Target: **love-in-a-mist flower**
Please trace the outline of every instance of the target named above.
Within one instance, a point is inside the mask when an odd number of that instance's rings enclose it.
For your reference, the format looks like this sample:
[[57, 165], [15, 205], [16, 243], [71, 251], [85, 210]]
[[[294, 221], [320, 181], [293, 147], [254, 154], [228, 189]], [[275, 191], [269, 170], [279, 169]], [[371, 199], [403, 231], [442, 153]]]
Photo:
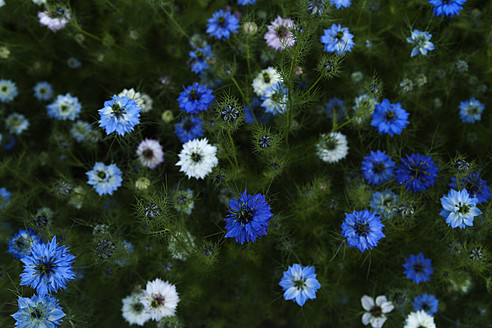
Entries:
[[381, 222], [379, 216], [367, 210], [359, 211], [355, 211], [352, 213], [345, 213], [346, 218], [345, 219], [341, 226], [342, 229], [341, 236], [347, 238], [347, 244], [351, 247], [355, 247], [363, 252], [367, 249], [371, 249], [378, 244], [378, 241], [385, 236], [381, 229], [385, 226]]
[[142, 165], [152, 169], [156, 168], [158, 165], [164, 161], [164, 153], [160, 144], [157, 140], [151, 139], [144, 139], [139, 145], [136, 152], [139, 160]]
[[189, 86], [183, 90], [177, 100], [179, 104], [179, 108], [183, 111], [190, 114], [195, 115], [202, 111], [205, 111], [211, 105], [214, 98], [216, 98], [212, 94], [212, 90], [208, 89], [206, 85], [199, 85], [197, 81], [193, 85]]
[[484, 104], [483, 104], [479, 101], [473, 97], [468, 100], [460, 103], [460, 116], [463, 122], [470, 123], [474, 123], [481, 120], [481, 115], [484, 110]]
[[55, 9], [57, 10], [49, 11], [38, 12], [38, 16], [40, 24], [46, 26], [54, 32], [64, 28], [67, 23], [71, 20], [71, 16], [69, 10], [59, 7]]
[[477, 205], [483, 202], [488, 203], [487, 199], [491, 197], [491, 194], [489, 190], [491, 187], [486, 185], [487, 181], [480, 178], [481, 172], [474, 172], [463, 178], [458, 180], [458, 184], [455, 177], [452, 177], [449, 186], [454, 189], [466, 189], [471, 197], [476, 197], [478, 201], [477, 200]]
[[76, 121], [72, 126], [70, 132], [72, 136], [76, 141], [81, 142], [85, 141], [88, 137], [89, 133], [93, 130], [92, 126], [87, 122], [83, 121]]
[[0, 102], [7, 103], [11, 102], [18, 94], [18, 92], [16, 84], [12, 81], [4, 79], [0, 79]]
[[362, 315], [362, 323], [367, 326], [367, 325], [371, 324], [372, 328], [381, 328], [384, 324], [387, 319], [386, 314], [390, 312], [395, 308], [392, 302], [387, 300], [386, 296], [382, 295], [378, 296], [375, 301], [371, 296], [365, 295], [361, 299], [361, 303], [363, 308], [366, 312]]
[[319, 142], [315, 145], [317, 155], [325, 162], [329, 163], [333, 163], [337, 162], [341, 159], [345, 158], [348, 153], [348, 149], [349, 149], [346, 137], [342, 134], [338, 132], [332, 132], [328, 134], [321, 134], [321, 138]]
[[351, 0], [330, 0], [330, 3], [336, 7], [336, 9], [339, 9], [349, 7], [351, 4]]
[[122, 183], [122, 173], [120, 169], [114, 164], [106, 165], [101, 162], [96, 162], [92, 171], [85, 172], [88, 177], [88, 184], [92, 185], [98, 194], [101, 195], [107, 194], [112, 195], [114, 191], [120, 187]]
[[207, 28], [206, 32], [217, 39], [222, 40], [229, 39], [231, 33], [237, 33], [239, 26], [239, 19], [237, 18], [229, 12], [225, 12], [221, 9], [214, 13], [212, 17], [207, 20], [208, 21]]
[[147, 282], [146, 288], [143, 292], [143, 296], [140, 297], [140, 301], [144, 306], [145, 310], [151, 319], [158, 321], [165, 317], [167, 317], [175, 315], [175, 311], [179, 301], [179, 297], [175, 286], [166, 281], [163, 281], [158, 278], [154, 280]]
[[256, 238], [266, 234], [268, 228], [268, 224], [273, 214], [270, 212], [271, 208], [266, 201], [265, 196], [260, 194], [248, 195], [246, 189], [238, 199], [231, 199], [229, 203], [229, 212], [227, 216], [224, 220], [227, 223], [225, 227], [227, 231], [225, 237], [232, 237], [236, 239], [236, 242], [242, 243], [251, 241], [254, 242]]
[[261, 106], [265, 107], [265, 112], [275, 115], [279, 113], [283, 113], [286, 111], [288, 99], [288, 91], [283, 82], [278, 82], [275, 85], [267, 87], [261, 98], [262, 102]]
[[187, 65], [191, 67], [192, 72], [198, 74], [208, 69], [209, 67], [209, 60], [213, 58], [214, 56], [210, 45], [206, 45], [205, 47], [194, 50], [189, 52], [190, 59], [188, 60]]
[[441, 200], [442, 209], [440, 213], [441, 216], [446, 219], [446, 223], [453, 228], [464, 228], [467, 226], [473, 226], [474, 217], [483, 213], [476, 207], [478, 200], [474, 197], [470, 197], [467, 190], [465, 189], [458, 191], [451, 189], [448, 194], [442, 197]]
[[44, 82], [39, 82], [35, 85], [33, 89], [34, 91], [34, 95], [38, 100], [43, 101], [50, 100], [53, 96], [53, 89], [50, 83], [43, 81]]
[[15, 113], [11, 113], [5, 120], [5, 125], [9, 132], [13, 134], [18, 135], [20, 134], [28, 128], [29, 124], [29, 122], [24, 115], [16, 112]]
[[81, 109], [81, 105], [79, 102], [77, 97], [73, 97], [68, 93], [64, 95], [58, 95], [54, 102], [48, 105], [47, 106], [47, 113], [50, 117], [61, 120], [75, 120], [79, 116]]
[[197, 116], [189, 116], [187, 117], [183, 117], [182, 120], [174, 125], [174, 131], [180, 140], [180, 141], [184, 143], [199, 137], [203, 137], [204, 133], [202, 126], [203, 126], [203, 121]]
[[259, 97], [263, 96], [268, 87], [271, 87], [282, 81], [281, 76], [275, 68], [271, 66], [262, 70], [255, 78], [252, 83], [253, 90]]
[[373, 211], [378, 214], [385, 219], [390, 219], [398, 212], [398, 207], [399, 197], [394, 193], [388, 189], [381, 192], [374, 192], [374, 193], [371, 199], [370, 206]]
[[332, 24], [331, 29], [325, 29], [324, 34], [321, 38], [321, 42], [324, 46], [324, 51], [329, 52], [335, 52], [338, 54], [343, 54], [347, 52], [350, 52], [355, 44], [353, 40], [354, 35], [350, 33], [347, 27], [343, 27], [339, 24]]
[[65, 289], [67, 282], [73, 279], [75, 275], [72, 266], [75, 256], [71, 255], [66, 245], [58, 246], [55, 236], [51, 242], [43, 243], [34, 243], [29, 254], [25, 256], [21, 259], [24, 265], [24, 270], [21, 276], [21, 285], [30, 286], [40, 295], [56, 292], [60, 289]]
[[431, 259], [426, 259], [422, 253], [417, 254], [419, 255], [412, 255], [407, 259], [403, 265], [404, 271], [407, 279], [411, 279], [414, 283], [418, 284], [422, 282], [430, 280], [430, 276], [433, 272], [433, 269], [431, 265]]
[[292, 31], [295, 27], [294, 21], [291, 19], [284, 19], [278, 15], [275, 20], [271, 22], [271, 24], [267, 26], [268, 30], [264, 37], [268, 46], [278, 51], [282, 51], [289, 47], [293, 46], [296, 42]]
[[180, 166], [180, 172], [184, 172], [188, 178], [194, 177], [192, 178], [202, 179], [207, 175], [212, 172], [212, 169], [218, 164], [218, 160], [216, 156], [217, 148], [209, 144], [207, 138], [201, 139], [193, 139], [183, 144], [183, 148], [178, 156], [180, 160], [176, 164], [176, 166]]
[[104, 128], [107, 134], [115, 132], [121, 135], [131, 132], [133, 129], [139, 122], [141, 107], [131, 98], [114, 95], [112, 99], [104, 102], [104, 107], [98, 110], [100, 116], [99, 125]]
[[238, 4], [243, 6], [251, 4], [255, 4], [256, 0], [237, 0]]
[[435, 314], [438, 310], [438, 306], [439, 302], [435, 295], [431, 294], [424, 293], [424, 294], [417, 295], [414, 299], [413, 304], [414, 311], [424, 310], [427, 314], [431, 315]]
[[378, 128], [379, 134], [389, 134], [391, 137], [395, 134], [400, 134], [407, 125], [409, 123], [408, 119], [409, 113], [402, 108], [400, 103], [391, 104], [388, 99], [384, 99], [380, 104], [376, 104], [374, 112], [372, 115], [371, 125]]
[[315, 269], [313, 266], [303, 266], [299, 264], [294, 264], [289, 267], [287, 271], [284, 271], [283, 276], [279, 284], [284, 289], [284, 300], [294, 300], [298, 305], [303, 306], [307, 299], [316, 299], [316, 292], [321, 286], [316, 278]]
[[55, 328], [61, 324], [62, 319], [65, 315], [58, 303], [58, 301], [53, 296], [47, 295], [34, 295], [30, 298], [20, 297], [18, 299], [18, 306], [19, 310], [11, 316], [16, 320], [15, 327], [18, 328]]
[[395, 164], [387, 154], [383, 151], [377, 150], [376, 152], [372, 151], [369, 155], [366, 156], [362, 162], [361, 170], [365, 179], [370, 183], [378, 185], [392, 179], [394, 174], [393, 172]]
[[434, 185], [435, 178], [437, 178], [437, 172], [439, 168], [435, 166], [431, 156], [423, 156], [419, 154], [414, 154], [410, 155], [406, 155], [406, 158], [402, 158], [402, 166], [397, 167], [395, 172], [398, 183], [405, 184], [407, 190], [411, 190], [414, 192], [424, 191]]
[[138, 293], [134, 293], [122, 299], [122, 315], [125, 320], [131, 325], [135, 324], [141, 326], [142, 326], [150, 319], [150, 315], [145, 311], [145, 307], [140, 300], [144, 295], [143, 291]]
[[432, 5], [434, 6], [433, 11], [433, 15], [436, 16], [444, 16], [451, 17], [458, 14], [462, 8], [462, 5], [468, 0], [429, 0], [428, 2]]
[[13, 236], [8, 243], [8, 252], [10, 253], [16, 258], [20, 259], [29, 254], [31, 251], [32, 246], [36, 243], [41, 243], [42, 241], [40, 237], [36, 235], [34, 231], [30, 229], [24, 230], [20, 229], [18, 233]]
[[427, 55], [428, 51], [431, 51], [435, 49], [434, 45], [430, 40], [432, 36], [429, 32], [425, 31], [426, 32], [422, 32], [416, 29], [412, 31], [411, 35], [412, 36], [407, 38], [407, 42], [408, 42], [414, 45], [414, 47], [411, 53], [411, 57], [412, 57], [416, 56], [419, 52], [423, 55]]
[[405, 321], [405, 324], [403, 328], [436, 328], [436, 326], [434, 322], [434, 317], [422, 310], [419, 310], [421, 311], [412, 312], [408, 315]]
[[153, 103], [153, 101], [148, 94], [139, 92], [132, 88], [130, 89], [124, 89], [117, 95], [120, 97], [127, 97], [134, 100], [141, 109], [142, 114], [143, 113], [148, 112], [152, 109]]

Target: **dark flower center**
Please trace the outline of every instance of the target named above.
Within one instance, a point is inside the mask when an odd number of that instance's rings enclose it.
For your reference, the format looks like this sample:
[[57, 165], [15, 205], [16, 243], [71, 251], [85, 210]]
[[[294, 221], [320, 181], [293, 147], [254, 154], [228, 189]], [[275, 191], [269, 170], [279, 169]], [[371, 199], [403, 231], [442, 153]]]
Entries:
[[178, 204], [185, 204], [187, 199], [186, 196], [182, 195], [178, 196], [176, 200]]
[[96, 174], [98, 177], [98, 178], [103, 179], [107, 178], [106, 177], [106, 173], [103, 171], [97, 171]]
[[221, 15], [218, 19], [218, 24], [223, 27], [225, 27], [226, 23], [225, 25], [225, 18], [222, 16]]
[[189, 131], [191, 130], [192, 126], [191, 120], [190, 119], [186, 119], [183, 123], [183, 126], [184, 130]]
[[194, 163], [199, 163], [201, 161], [202, 157], [200, 154], [196, 153], [192, 153], [191, 156], [192, 161], [196, 162]]
[[20, 239], [17, 239], [15, 243], [16, 247], [20, 248], [24, 248], [26, 244], [24, 239], [18, 238]]
[[277, 36], [281, 39], [285, 38], [287, 34], [288, 31], [286, 27], [282, 26], [281, 26], [276, 29]]
[[464, 215], [468, 213], [470, 209], [470, 205], [464, 204], [463, 204], [460, 202], [454, 206], [458, 207], [458, 213], [462, 214]]
[[378, 317], [382, 316], [383, 313], [381, 307], [379, 306], [374, 306], [370, 311], [370, 312], [374, 317]]
[[112, 106], [112, 110], [115, 116], [119, 117], [123, 112], [125, 108], [121, 108], [119, 104], [115, 103]]
[[385, 114], [385, 118], [387, 122], [394, 122], [396, 117], [395, 118], [395, 113], [392, 111], [387, 111]]
[[337, 40], [341, 41], [344, 35], [344, 32], [342, 31], [338, 31], [335, 37]]
[[254, 210], [248, 207], [249, 208], [241, 208], [239, 212], [236, 213], [236, 215], [241, 224], [242, 225], [246, 224], [251, 221], [252, 221], [254, 216], [255, 212]]
[[198, 100], [200, 99], [200, 95], [196, 92], [196, 89], [192, 89], [189, 94], [190, 95], [189, 98], [193, 101]]
[[374, 173], [381, 173], [385, 168], [384, 163], [376, 163], [374, 166]]
[[151, 149], [147, 149], [142, 152], [144, 153], [142, 153], [145, 158], [150, 159], [154, 156], [152, 155], [154, 155], [152, 150]]
[[262, 136], [259, 140], [259, 146], [262, 148], [267, 148], [271, 145], [271, 141], [270, 137], [266, 136]]
[[355, 223], [354, 228], [356, 233], [361, 236], [365, 237], [368, 235], [369, 231], [368, 227], [368, 223]]
[[421, 265], [423, 264], [414, 264], [413, 266], [413, 270], [417, 273], [422, 273], [424, 269], [425, 268]]
[[165, 300], [163, 296], [159, 295], [155, 295], [153, 299], [150, 305], [151, 305], [152, 308], [156, 308], [163, 304]]
[[269, 83], [270, 81], [270, 77], [266, 72], [265, 74], [264, 72], [263, 77], [265, 83]]
[[426, 303], [425, 303], [423, 304], [422, 305], [422, 309], [424, 309], [424, 311], [429, 311], [430, 310], [430, 306]]
[[306, 279], [304, 278], [300, 279], [295, 279], [293, 280], [294, 286], [295, 287], [298, 289], [303, 289], [306, 283]]
[[2, 86], [2, 91], [5, 92], [7, 91], [7, 86]]
[[35, 309], [33, 309], [35, 310], [31, 312], [31, 317], [37, 319], [41, 318], [42, 316], [42, 312], [37, 308]]
[[136, 312], [140, 312], [144, 309], [143, 305], [139, 302], [140, 303], [134, 303], [133, 306], [133, 310]]
[[43, 275], [50, 275], [54, 273], [53, 269], [57, 266], [56, 265], [50, 262], [42, 262], [38, 264], [35, 269], [38, 274]]

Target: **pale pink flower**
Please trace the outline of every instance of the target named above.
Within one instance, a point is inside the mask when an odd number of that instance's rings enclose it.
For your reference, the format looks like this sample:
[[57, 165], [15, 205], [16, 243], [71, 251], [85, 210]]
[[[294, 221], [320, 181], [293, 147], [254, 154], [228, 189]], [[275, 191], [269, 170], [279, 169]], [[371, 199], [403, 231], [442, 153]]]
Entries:
[[268, 26], [268, 31], [264, 37], [267, 43], [267, 45], [276, 50], [284, 51], [286, 47], [292, 47], [295, 43], [295, 39], [292, 30], [295, 28], [294, 21], [290, 19], [284, 19], [279, 16]]
[[55, 13], [51, 13], [47, 11], [38, 12], [38, 16], [40, 24], [44, 25], [54, 32], [64, 28], [65, 26], [71, 18], [69, 11], [59, 8]]
[[164, 161], [163, 155], [164, 155], [162, 148], [160, 144], [157, 140], [149, 139], [145, 139], [139, 145], [136, 153], [141, 164], [153, 170], [158, 165]]

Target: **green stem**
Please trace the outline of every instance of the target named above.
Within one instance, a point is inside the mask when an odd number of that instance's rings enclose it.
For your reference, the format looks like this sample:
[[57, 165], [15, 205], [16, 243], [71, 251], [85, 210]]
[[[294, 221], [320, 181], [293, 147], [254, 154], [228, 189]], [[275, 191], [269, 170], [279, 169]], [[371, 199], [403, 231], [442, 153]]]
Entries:
[[[292, 121], [292, 90], [291, 83], [289, 83], [288, 90], [288, 99], [287, 120], [286, 142], [288, 143], [288, 138], [291, 125]], [[292, 81], [292, 77], [294, 69], [294, 63], [296, 62], [299, 52], [299, 42], [297, 42], [296, 45], [296, 49], [290, 65], [289, 76], [288, 81]]]
[[258, 122], [254, 113], [252, 106], [248, 100], [245, 96], [242, 90], [236, 80], [232, 75], [231, 78], [236, 87], [240, 93], [242, 97], [244, 102], [249, 106], [251, 113], [256, 123], [258, 123]]
[[181, 27], [176, 21], [165, 8], [162, 8], [162, 9], [166, 14], [170, 20], [171, 20], [181, 33], [182, 34], [188, 39], [190, 39], [190, 37], [188, 35]]
[[313, 89], [321, 79], [322, 78], [321, 74], [318, 78], [305, 93], [301, 95], [302, 96], [298, 99], [301, 99]]
[[230, 133], [228, 129], [227, 133], [229, 137], [229, 141], [230, 140], [233, 152], [233, 155], [237, 170], [238, 168], [239, 170], [239, 167], [237, 159], [236, 151], [235, 147], [234, 142]]

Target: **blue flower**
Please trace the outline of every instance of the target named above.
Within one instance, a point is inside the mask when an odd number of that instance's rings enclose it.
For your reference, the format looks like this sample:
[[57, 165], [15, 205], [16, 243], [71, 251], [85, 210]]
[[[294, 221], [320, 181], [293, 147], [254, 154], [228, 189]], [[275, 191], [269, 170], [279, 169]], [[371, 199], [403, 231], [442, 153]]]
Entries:
[[68, 67], [72, 69], [78, 68], [82, 65], [81, 61], [77, 59], [78, 58], [72, 56], [68, 58], [67, 63]]
[[433, 11], [433, 15], [436, 16], [446, 16], [451, 17], [458, 14], [462, 8], [462, 5], [468, 0], [429, 0], [429, 3], [434, 6]]
[[481, 120], [481, 115], [484, 110], [484, 105], [479, 101], [472, 97], [471, 99], [467, 101], [461, 102], [459, 107], [460, 109], [460, 116], [463, 122], [472, 123], [474, 123]]
[[67, 282], [73, 279], [75, 275], [72, 268], [72, 264], [75, 258], [69, 251], [66, 246], [58, 246], [55, 236], [52, 241], [47, 243], [35, 243], [31, 249], [31, 253], [20, 259], [24, 264], [24, 272], [20, 275], [21, 279], [20, 284], [34, 288], [39, 295], [45, 295], [48, 293], [57, 292], [60, 288], [65, 289]]
[[396, 213], [399, 200], [398, 196], [390, 190], [387, 189], [382, 192], [375, 192], [371, 199], [370, 206], [373, 211], [378, 214], [383, 218], [387, 219], [391, 219]]
[[434, 166], [434, 162], [432, 161], [431, 156], [423, 156], [419, 154], [412, 154], [411, 156], [407, 155], [407, 158], [402, 158], [402, 165], [396, 168], [396, 177], [399, 184], [405, 184], [407, 190], [411, 190], [414, 192], [418, 192], [423, 191], [434, 185], [434, 181], [437, 176], [438, 167]]
[[323, 109], [326, 114], [327, 119], [333, 119], [334, 115], [335, 112], [337, 120], [341, 120], [344, 116], [346, 110], [345, 101], [339, 98], [335, 97], [333, 97], [324, 105]]
[[202, 111], [205, 111], [211, 105], [214, 98], [212, 94], [212, 90], [207, 89], [207, 85], [199, 85], [197, 81], [193, 85], [189, 86], [182, 91], [178, 99], [180, 109], [185, 112], [190, 114], [195, 115]]
[[349, 7], [351, 4], [351, 0], [330, 0], [331, 4], [335, 6], [336, 8], [337, 9]]
[[107, 166], [100, 162], [96, 162], [92, 171], [85, 172], [88, 177], [88, 183], [94, 187], [96, 191], [99, 195], [107, 194], [112, 195], [114, 191], [120, 187], [122, 183], [122, 173], [120, 169], [115, 164], [111, 164]]
[[214, 56], [210, 44], [206, 46], [189, 52], [190, 58], [187, 63], [191, 68], [192, 72], [199, 74], [203, 71], [209, 68], [208, 60]]
[[7, 116], [5, 120], [5, 125], [9, 132], [13, 134], [19, 135], [29, 127], [29, 122], [24, 115], [16, 112], [14, 112]]
[[105, 129], [107, 134], [114, 132], [123, 135], [133, 130], [133, 129], [139, 122], [141, 107], [132, 99], [125, 96], [121, 97], [114, 95], [111, 100], [104, 102], [104, 107], [98, 110], [100, 116], [99, 125]]
[[345, 213], [346, 218], [345, 219], [341, 226], [342, 230], [341, 236], [347, 238], [347, 244], [351, 247], [355, 247], [362, 252], [369, 248], [370, 249], [377, 245], [379, 240], [385, 236], [382, 231], [383, 225], [380, 220], [379, 216], [367, 210], [359, 211], [355, 211], [351, 214]]
[[288, 93], [288, 89], [284, 86], [283, 82], [277, 82], [276, 84], [271, 86], [267, 87], [264, 93], [261, 97], [263, 101], [261, 105], [264, 107], [266, 112], [275, 115], [279, 113], [283, 113], [287, 110]]
[[228, 39], [230, 37], [230, 33], [237, 33], [239, 26], [239, 20], [233, 15], [229, 12], [225, 12], [221, 9], [213, 14], [213, 17], [207, 20], [208, 21], [207, 28], [206, 32], [210, 35], [220, 40], [224, 39]]
[[81, 105], [79, 102], [77, 97], [73, 97], [68, 93], [65, 95], [58, 95], [55, 101], [47, 106], [47, 115], [55, 119], [66, 120], [68, 119], [73, 121], [79, 116], [81, 109]]
[[467, 190], [465, 189], [458, 191], [451, 189], [447, 195], [441, 198], [441, 204], [443, 208], [440, 213], [440, 214], [452, 228], [464, 228], [467, 226], [473, 226], [474, 217], [483, 213], [476, 207], [478, 199], [474, 197], [470, 197]]
[[238, 4], [243, 6], [246, 5], [251, 4], [255, 4], [256, 0], [237, 0]]
[[362, 166], [361, 168], [364, 178], [370, 183], [378, 185], [392, 179], [394, 174], [393, 171], [395, 163], [391, 159], [384, 151], [377, 150], [376, 152], [372, 151], [369, 155], [366, 156], [362, 162]]
[[388, 99], [384, 99], [380, 104], [376, 104], [374, 113], [372, 114], [372, 118], [371, 125], [378, 128], [379, 134], [388, 133], [391, 137], [395, 134], [400, 134], [409, 122], [408, 119], [409, 113], [402, 109], [401, 103], [391, 104]]
[[188, 117], [183, 117], [180, 123], [175, 124], [175, 128], [174, 130], [180, 141], [184, 143], [191, 140], [195, 139], [204, 135], [203, 128], [202, 130], [203, 121], [199, 117], [195, 116]]
[[34, 295], [30, 298], [20, 297], [18, 299], [18, 304], [19, 310], [11, 316], [16, 320], [15, 327], [20, 328], [54, 328], [60, 325], [62, 319], [65, 315], [58, 303], [58, 301], [53, 296], [47, 295]]
[[488, 203], [487, 199], [491, 197], [491, 193], [489, 191], [490, 187], [486, 185], [486, 181], [480, 178], [480, 172], [476, 172], [470, 174], [466, 177], [459, 181], [459, 186], [455, 177], [452, 177], [449, 186], [455, 189], [466, 189], [471, 197], [476, 197], [478, 201], [477, 204], [484, 203], [482, 202]]
[[50, 83], [46, 82], [39, 82], [34, 86], [33, 91], [34, 89], [34, 95], [38, 100], [43, 101], [51, 99], [53, 96], [53, 89]]
[[225, 237], [233, 237], [242, 244], [249, 241], [255, 241], [257, 237], [265, 235], [267, 230], [270, 218], [274, 215], [270, 212], [271, 208], [266, 201], [264, 196], [260, 194], [252, 195], [248, 195], [246, 189], [238, 200], [231, 199], [229, 203], [229, 213], [225, 219], [227, 232]]
[[324, 34], [321, 38], [321, 43], [324, 44], [324, 50], [327, 52], [335, 52], [338, 54], [343, 54], [346, 52], [350, 52], [352, 48], [355, 44], [353, 40], [353, 36], [346, 27], [342, 28], [340, 24], [333, 24], [330, 29], [325, 29]]
[[0, 209], [8, 207], [11, 203], [11, 194], [5, 187], [1, 187], [0, 190]]
[[418, 284], [422, 282], [430, 280], [430, 276], [433, 272], [433, 268], [431, 266], [431, 259], [426, 259], [422, 253], [420, 253], [416, 256], [412, 254], [408, 259], [406, 259], [403, 265], [404, 271], [407, 279], [411, 279], [414, 283]]
[[432, 316], [434, 314], [438, 311], [438, 304], [439, 302], [435, 295], [425, 293], [419, 295], [414, 298], [413, 305], [414, 311], [424, 310], [427, 313]]
[[18, 233], [13, 236], [10, 240], [8, 244], [8, 252], [10, 253], [16, 258], [20, 259], [29, 254], [33, 245], [36, 243], [41, 243], [42, 241], [40, 237], [36, 235], [34, 231], [30, 229], [26, 230], [20, 229]]
[[[261, 107], [261, 102], [259, 98], [255, 97], [252, 99], [251, 106], [252, 108], [255, 116], [259, 123], [268, 124], [269, 121], [273, 115], [270, 113], [265, 112], [264, 108]], [[250, 124], [254, 123], [255, 121], [251, 110], [249, 106], [245, 105], [244, 107], [245, 123]]]
[[18, 94], [18, 91], [15, 83], [9, 80], [4, 79], [0, 79], [0, 102], [7, 103], [11, 102]]
[[431, 39], [432, 35], [428, 32], [422, 32], [416, 29], [412, 31], [411, 37], [407, 37], [407, 42], [408, 42], [415, 45], [411, 53], [411, 57], [412, 57], [416, 56], [419, 52], [423, 55], [427, 55], [427, 52], [430, 51], [434, 50], [435, 48], [433, 43], [429, 41]]
[[316, 278], [315, 269], [313, 266], [303, 266], [299, 264], [294, 264], [289, 267], [287, 271], [284, 271], [283, 276], [279, 284], [284, 289], [284, 300], [293, 300], [302, 307], [307, 299], [316, 299], [316, 292], [321, 286]]
[[75, 140], [79, 142], [82, 142], [86, 140], [89, 134], [92, 130], [92, 126], [88, 123], [84, 121], [78, 121], [73, 124], [71, 129], [70, 131]]

